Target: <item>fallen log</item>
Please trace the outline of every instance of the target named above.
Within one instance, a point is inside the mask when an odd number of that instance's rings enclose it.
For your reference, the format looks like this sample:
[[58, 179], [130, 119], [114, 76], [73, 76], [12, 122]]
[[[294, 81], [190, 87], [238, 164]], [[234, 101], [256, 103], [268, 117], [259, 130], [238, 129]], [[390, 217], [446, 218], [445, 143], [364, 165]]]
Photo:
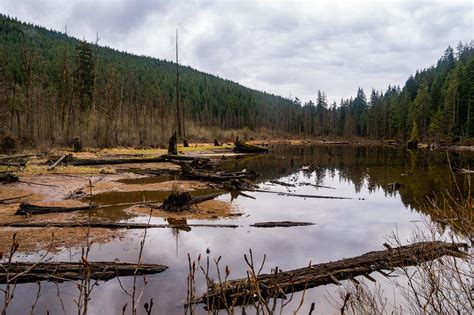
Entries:
[[387, 274], [384, 270], [390, 271], [395, 268], [412, 266], [436, 259], [446, 255], [461, 258], [467, 257], [467, 245], [462, 243], [448, 243], [435, 241], [433, 242], [422, 242], [390, 249], [370, 252], [357, 257], [349, 258], [327, 263], [323, 263], [293, 270], [260, 275], [247, 278], [226, 281], [222, 283], [214, 283], [210, 285], [207, 292], [201, 297], [190, 303], [196, 304], [203, 303], [212, 309], [219, 309], [227, 305], [244, 305], [252, 302], [259, 296], [266, 300], [273, 297], [284, 298], [286, 294], [297, 292], [323, 285], [332, 284], [339, 284], [343, 280], [353, 279], [358, 276], [372, 277], [368, 274], [378, 271], [382, 274]]
[[0, 284], [11, 283], [28, 283], [45, 280], [59, 282], [73, 280], [79, 280], [84, 278], [86, 273], [90, 273], [90, 279], [107, 281], [116, 277], [127, 276], [151, 274], [156, 274], [165, 271], [168, 267], [163, 265], [155, 264], [142, 264], [128, 263], [106, 262], [90, 262], [82, 263], [60, 262], [37, 263], [21, 262], [15, 262], [11, 263], [0, 263]]
[[72, 157], [68, 158], [68, 157], [64, 158], [66, 163], [74, 166], [84, 166], [107, 165], [126, 164], [149, 163], [154, 163], [167, 162], [167, 159], [160, 156], [160, 157], [149, 158], [149, 157], [143, 158], [145, 157], [127, 158], [118, 158], [96, 159], [83, 159]]
[[119, 229], [137, 229], [160, 228], [176, 228], [195, 227], [218, 228], [236, 228], [240, 225], [230, 224], [201, 224], [197, 223], [195, 224], [191, 223], [185, 224], [158, 224], [136, 223], [108, 222], [42, 222], [22, 222], [0, 223], [0, 227], [25, 228], [45, 228], [49, 227], [60, 228], [96, 228]]
[[303, 222], [283, 221], [276, 221], [274, 222], [258, 222], [251, 225], [249, 225], [253, 227], [264, 228], [283, 227], [308, 226], [313, 225], [315, 224], [311, 222]]
[[16, 203], [19, 202], [19, 198], [20, 199], [31, 196], [33, 194], [27, 194], [29, 195], [25, 195], [14, 197], [2, 199], [0, 199], [0, 204]]
[[254, 145], [249, 144], [242, 142], [237, 139], [234, 144], [235, 145], [233, 151], [236, 153], [268, 153], [269, 151], [268, 149], [264, 148]]
[[46, 206], [36, 205], [28, 203], [22, 202], [19, 207], [15, 214], [16, 215], [31, 215], [51, 213], [66, 212], [78, 211], [85, 210], [90, 210], [98, 207], [95, 204], [75, 207], [64, 207]]
[[215, 172], [200, 170], [195, 169], [190, 165], [184, 163], [180, 163], [183, 175], [188, 178], [204, 180], [213, 181], [227, 181], [235, 179], [239, 179], [254, 178], [258, 176], [258, 174], [252, 171], [238, 172]]

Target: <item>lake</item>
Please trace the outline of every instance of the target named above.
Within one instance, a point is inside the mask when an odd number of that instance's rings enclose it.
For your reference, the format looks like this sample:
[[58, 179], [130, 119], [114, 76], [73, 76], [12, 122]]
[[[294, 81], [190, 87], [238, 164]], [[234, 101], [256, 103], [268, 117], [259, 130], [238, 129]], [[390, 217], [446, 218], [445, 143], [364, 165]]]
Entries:
[[[231, 279], [245, 277], [247, 268], [244, 256], [251, 248], [257, 263], [267, 254], [263, 272], [268, 273], [275, 267], [286, 270], [360, 255], [366, 252], [383, 249], [383, 245], [393, 232], [406, 244], [415, 229], [425, 229], [425, 217], [430, 221], [431, 209], [426, 204], [426, 198], [440, 202], [445, 194], [466, 196], [471, 190], [468, 175], [451, 175], [449, 163], [455, 168], [473, 168], [474, 154], [425, 150], [411, 151], [401, 148], [377, 146], [326, 145], [291, 146], [280, 145], [270, 148], [270, 154], [226, 159], [222, 167], [226, 170], [252, 169], [261, 175], [256, 181], [262, 189], [283, 193], [247, 192], [256, 199], [240, 197], [232, 201], [233, 211], [242, 215], [203, 221], [192, 220], [187, 223], [237, 224], [239, 228], [221, 228], [195, 227], [184, 229], [148, 229], [142, 262], [165, 264], [169, 270], [156, 275], [146, 276], [146, 286], [141, 276], [137, 280], [138, 293], [144, 288], [137, 313], [145, 313], [143, 304], [153, 298], [153, 314], [183, 314], [187, 290], [188, 254], [194, 261], [200, 254], [202, 265], [208, 256], [211, 261], [220, 257], [221, 271], [228, 265]], [[131, 306], [130, 297], [120, 288], [132, 289], [133, 277], [121, 278], [121, 286], [116, 279], [99, 283], [93, 290], [89, 307], [90, 314], [118, 314], [126, 302], [129, 311]], [[92, 244], [89, 261], [111, 261], [116, 260], [133, 262], [137, 260], [144, 230], [125, 231], [122, 236], [105, 243]], [[42, 282], [40, 297], [34, 311], [44, 314], [48, 310], [53, 314], [62, 314], [61, 299], [68, 314], [77, 312], [73, 299], [78, 295], [78, 288], [72, 283], [55, 284]], [[307, 314], [311, 303], [315, 303], [317, 314], [339, 313], [332, 298], [338, 299], [338, 287], [334, 284], [307, 290], [300, 313]], [[17, 286], [14, 298], [8, 313], [19, 314], [29, 311], [36, 298], [37, 284], [23, 284]], [[314, 222], [310, 226], [266, 228], [251, 227], [256, 222], [284, 220]], [[104, 219], [146, 221], [146, 217], [132, 218], [119, 207], [94, 215]], [[81, 248], [67, 248], [54, 255], [54, 260], [77, 261], [81, 258]], [[387, 295], [403, 304], [393, 285], [383, 277], [375, 276]], [[283, 313], [292, 313], [299, 306], [301, 294], [296, 294]], [[197, 279], [197, 293], [203, 293], [205, 289], [205, 278], [199, 273]], [[348, 199], [309, 198], [288, 196], [284, 193], [325, 197], [344, 197]], [[33, 261], [39, 257], [39, 253], [18, 258]], [[451, 230], [448, 221], [438, 222], [441, 229]], [[230, 202], [231, 194], [224, 194], [218, 198]], [[163, 219], [152, 218], [150, 223], [166, 223]], [[199, 304], [195, 310], [199, 313], [207, 313]], [[138, 193], [125, 201], [143, 198]], [[269, 182], [274, 180], [290, 184], [285, 186]], [[213, 275], [215, 270], [212, 262], [211, 269]], [[155, 196], [163, 196], [157, 191]]]

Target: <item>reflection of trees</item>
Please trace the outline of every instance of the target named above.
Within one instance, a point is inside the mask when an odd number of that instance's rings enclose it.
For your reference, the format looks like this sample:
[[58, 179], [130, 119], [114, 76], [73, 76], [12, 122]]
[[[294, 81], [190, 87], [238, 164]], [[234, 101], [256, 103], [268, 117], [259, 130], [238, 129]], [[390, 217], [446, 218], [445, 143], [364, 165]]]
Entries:
[[[410, 151], [400, 148], [377, 146], [322, 145], [315, 146], [279, 146], [274, 148], [271, 153], [256, 157], [239, 159], [238, 161], [231, 162], [225, 167], [241, 169], [245, 168], [255, 170], [262, 175], [257, 179], [262, 182], [287, 176], [295, 173], [299, 170], [301, 165], [310, 165], [310, 171], [304, 174], [309, 178], [314, 176], [317, 182], [314, 184], [322, 184], [326, 176], [334, 177], [338, 176], [339, 180], [352, 183], [357, 193], [366, 186], [371, 193], [381, 189], [388, 195], [399, 194], [402, 202], [408, 208], [430, 214], [430, 207], [422, 206], [428, 198], [434, 201], [442, 202], [444, 198], [440, 192], [458, 196], [457, 189], [449, 168], [446, 153], [439, 151], [432, 152], [427, 150]], [[452, 165], [466, 168], [474, 163], [474, 155], [467, 153], [450, 153], [450, 160]], [[469, 190], [468, 179], [464, 176], [456, 176], [462, 195], [466, 196]], [[388, 184], [394, 182], [402, 183], [403, 187], [398, 191], [388, 189]]]

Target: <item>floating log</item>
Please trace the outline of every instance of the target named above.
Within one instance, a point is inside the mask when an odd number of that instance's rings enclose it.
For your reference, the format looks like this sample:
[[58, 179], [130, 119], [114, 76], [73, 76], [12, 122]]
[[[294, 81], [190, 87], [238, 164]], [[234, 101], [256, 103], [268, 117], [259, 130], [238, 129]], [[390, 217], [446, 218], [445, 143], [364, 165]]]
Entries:
[[20, 181], [19, 180], [18, 176], [15, 175], [11, 173], [5, 172], [1, 173], [0, 174], [0, 184], [7, 184], [12, 183]]
[[281, 181], [275, 180], [271, 180], [270, 183], [282, 186], [289, 187], [296, 187], [296, 185], [288, 183], [283, 182]]
[[45, 228], [49, 227], [60, 228], [96, 228], [119, 229], [137, 229], [160, 228], [176, 228], [195, 227], [218, 228], [236, 228], [240, 225], [230, 224], [191, 224], [193, 223], [185, 224], [157, 224], [135, 223], [109, 222], [35, 222], [31, 222], [27, 221], [27, 222], [0, 223], [0, 227], [27, 228]]
[[[326, 199], [337, 199], [341, 200], [346, 199], [354, 199], [350, 197], [329, 196], [315, 195], [298, 194], [283, 192], [278, 192], [260, 189], [246, 189], [247, 191], [256, 192], [275, 194], [283, 196], [297, 197], [304, 198]], [[364, 199], [360, 199], [358, 200], [362, 200]]]
[[313, 225], [315, 224], [311, 222], [303, 222], [283, 221], [276, 221], [274, 222], [258, 222], [254, 224], [250, 225], [253, 227], [264, 228], [283, 227], [308, 226]]
[[71, 280], [79, 280], [84, 278], [84, 274], [90, 270], [90, 278], [96, 280], [101, 280], [106, 281], [118, 277], [161, 273], [167, 269], [167, 266], [156, 264], [142, 264], [128, 263], [106, 262], [86, 262], [82, 263], [60, 262], [37, 263], [21, 262], [14, 262], [12, 263], [0, 263], [0, 284], [4, 284], [8, 281], [11, 283], [28, 283], [45, 280], [59, 282]]
[[164, 201], [160, 208], [167, 211], [180, 212], [188, 209], [191, 205], [200, 203], [206, 201], [211, 200], [221, 195], [223, 193], [217, 193], [198, 196], [193, 196], [188, 192], [174, 192], [167, 197]]
[[243, 305], [250, 302], [259, 295], [265, 299], [274, 297], [283, 298], [287, 294], [304, 290], [323, 285], [338, 283], [343, 280], [353, 279], [358, 276], [366, 276], [375, 271], [391, 270], [395, 268], [412, 266], [436, 259], [446, 255], [461, 258], [468, 257], [465, 251], [468, 245], [460, 243], [448, 243], [436, 241], [432, 242], [422, 242], [387, 250], [375, 251], [359, 256], [327, 263], [323, 263], [289, 271], [261, 275], [256, 277], [233, 280], [212, 284], [204, 295], [191, 303], [203, 303], [214, 309], [218, 309], [228, 305]]
[[31, 215], [51, 213], [66, 212], [78, 211], [85, 210], [90, 210], [98, 207], [94, 204], [90, 205], [74, 207], [63, 207], [47, 206], [43, 206], [22, 202], [19, 207], [15, 214], [18, 215]]
[[236, 172], [215, 172], [200, 170], [195, 169], [190, 165], [184, 163], [180, 163], [181, 168], [184, 176], [190, 178], [203, 180], [214, 181], [226, 181], [236, 179], [254, 178], [258, 176], [258, 174], [252, 171]]

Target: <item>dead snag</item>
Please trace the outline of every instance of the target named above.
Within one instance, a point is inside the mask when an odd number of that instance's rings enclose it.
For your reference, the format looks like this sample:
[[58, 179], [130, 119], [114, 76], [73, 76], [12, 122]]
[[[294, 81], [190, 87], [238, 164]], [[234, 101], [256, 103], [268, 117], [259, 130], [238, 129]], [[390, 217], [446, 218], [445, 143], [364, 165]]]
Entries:
[[[83, 271], [86, 266], [82, 263], [60, 262], [39, 263], [19, 262], [5, 264], [0, 264], [0, 284], [5, 284], [9, 280], [14, 283], [28, 283], [45, 280], [52, 281], [61, 282], [69, 280], [80, 280], [83, 275]], [[161, 273], [167, 269], [167, 266], [156, 264], [143, 264], [107, 262], [88, 262], [87, 268], [90, 268], [90, 279], [107, 281], [116, 277], [151, 274]]]
[[284, 298], [288, 294], [323, 285], [338, 283], [343, 280], [353, 279], [358, 276], [366, 276], [372, 278], [369, 274], [376, 271], [387, 274], [384, 270], [392, 271], [394, 268], [412, 266], [433, 260], [446, 255], [461, 258], [467, 257], [466, 249], [467, 245], [462, 243], [450, 243], [435, 241], [433, 242], [422, 242], [390, 249], [370, 252], [356, 257], [344, 259], [332, 262], [319, 264], [288, 271], [261, 275], [255, 277], [249, 276], [248, 278], [226, 281], [222, 283], [215, 283], [211, 285], [203, 296], [197, 299], [192, 303], [203, 303], [214, 309], [218, 309], [228, 305], [242, 305], [246, 303], [252, 303], [253, 298], [258, 296], [267, 299], [274, 297]]
[[44, 206], [31, 204], [22, 202], [19, 207], [15, 214], [16, 215], [30, 215], [50, 213], [65, 212], [79, 211], [84, 210], [90, 210], [98, 207], [95, 205], [91, 205], [75, 207], [64, 207]]

